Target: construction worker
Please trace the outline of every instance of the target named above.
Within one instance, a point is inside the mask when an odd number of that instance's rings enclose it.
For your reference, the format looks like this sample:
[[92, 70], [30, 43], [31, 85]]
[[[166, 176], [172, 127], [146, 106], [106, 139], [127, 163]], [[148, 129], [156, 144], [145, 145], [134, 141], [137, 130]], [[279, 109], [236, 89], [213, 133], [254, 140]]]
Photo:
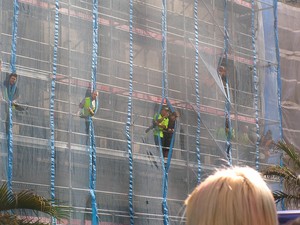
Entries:
[[153, 135], [154, 133], [154, 141], [157, 147], [158, 145], [159, 147], [159, 138], [161, 138], [161, 144], [164, 143], [163, 140], [164, 135], [162, 131], [168, 128], [169, 118], [169, 110], [167, 106], [163, 106], [160, 113], [159, 114], [155, 114], [153, 118], [154, 130]]
[[86, 132], [86, 134], [89, 134], [89, 127], [90, 117], [93, 117], [95, 114], [98, 108], [98, 100], [97, 102], [98, 93], [97, 91], [93, 91], [89, 97], [85, 97], [80, 103], [79, 106], [81, 109], [80, 116], [81, 118], [85, 118]]

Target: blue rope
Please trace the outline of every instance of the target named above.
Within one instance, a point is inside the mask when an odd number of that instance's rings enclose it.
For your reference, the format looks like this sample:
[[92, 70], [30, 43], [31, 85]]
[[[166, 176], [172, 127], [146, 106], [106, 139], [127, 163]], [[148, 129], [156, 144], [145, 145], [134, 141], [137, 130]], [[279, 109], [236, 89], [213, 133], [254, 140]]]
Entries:
[[[281, 77], [280, 58], [279, 40], [278, 37], [278, 12], [277, 10], [278, 2], [277, 0], [273, 0], [274, 20], [274, 26], [275, 44], [276, 50], [277, 70], [277, 83], [278, 87], [277, 92], [278, 100], [279, 120], [279, 126], [280, 138], [283, 139], [282, 121], [282, 117], [281, 98], [281, 86], [282, 88], [281, 81]], [[283, 164], [283, 154], [281, 154], [280, 161], [280, 165], [282, 168]], [[284, 200], [281, 201], [281, 206], [282, 210], [285, 210]], [[283, 179], [280, 180], [280, 186], [282, 190], [283, 188]]]
[[[229, 166], [232, 166], [232, 154], [231, 137], [232, 131], [231, 120], [230, 113], [231, 115], [230, 108], [230, 92], [228, 82], [228, 75], [227, 73], [228, 69], [226, 69], [226, 94], [227, 94], [225, 102], [225, 129], [227, 125], [228, 127], [228, 133], [226, 143], [226, 151], [228, 163]], [[228, 65], [228, 48], [229, 44], [228, 25], [228, 0], [225, 0], [224, 9], [224, 48], [225, 60], [226, 68]]]
[[12, 73], [15, 73], [16, 71], [16, 55], [17, 39], [18, 21], [19, 9], [19, 5], [18, 0], [14, 0], [14, 13], [12, 27], [12, 40], [11, 51], [10, 68]]
[[132, 145], [132, 141], [130, 131], [131, 122], [132, 118], [132, 100], [133, 84], [132, 86], [133, 80], [133, 0], [130, 0], [129, 17], [129, 42], [130, 40], [129, 47], [129, 61], [130, 67], [129, 82], [129, 93], [128, 100], [127, 119], [126, 128], [127, 146], [128, 155], [129, 167], [129, 189], [128, 198], [129, 202], [130, 224], [132, 225], [134, 224], [134, 220], [133, 199], [133, 166]]
[[[8, 90], [8, 115], [9, 119], [8, 124], [8, 132], [7, 136], [8, 142], [8, 168], [7, 172], [8, 186], [8, 190], [12, 191], [11, 190], [12, 183], [13, 167], [13, 143], [12, 122], [13, 124], [12, 117], [12, 104], [13, 96], [15, 93], [16, 87], [14, 87], [12, 91], [12, 93], [9, 93], [10, 90]], [[18, 0], [14, 0], [14, 13], [12, 25], [12, 37], [11, 52], [10, 69], [12, 73], [16, 73], [16, 55], [17, 39], [18, 21], [19, 9], [19, 5]], [[9, 88], [9, 84], [7, 88]]]
[[9, 126], [8, 134], [7, 138], [8, 138], [8, 174], [8, 190], [11, 191], [12, 185], [13, 166], [13, 141], [12, 124], [12, 101], [10, 100], [8, 100], [8, 110], [9, 122], [8, 126]]
[[257, 66], [257, 56], [255, 38], [255, 5], [254, 0], [251, 0], [251, 6], [252, 4], [251, 11], [251, 28], [252, 38], [253, 58], [253, 76], [254, 96], [255, 115], [256, 129], [257, 138], [256, 145], [256, 158], [255, 163], [257, 172], [259, 169], [259, 155], [260, 150], [259, 149], [260, 137], [259, 132], [260, 134], [259, 120], [259, 116], [258, 97], [258, 85]]
[[90, 184], [89, 188], [90, 188], [91, 201], [92, 211], [92, 225], [98, 225], [99, 223], [98, 211], [97, 206], [95, 191], [96, 183], [96, 148], [95, 143], [94, 128], [93, 121], [91, 117], [89, 117], [89, 132], [91, 135], [89, 136], [90, 140], [90, 146], [89, 150], [90, 156], [90, 163], [89, 170]]
[[163, 98], [166, 97], [168, 97], [168, 93], [167, 72], [167, 41], [166, 43], [167, 35], [167, 7], [166, 0], [162, 0], [162, 69], [163, 73], [162, 86], [162, 94]]
[[[174, 144], [176, 131], [177, 127], [177, 121], [175, 121], [175, 125], [173, 134], [171, 140], [170, 144], [169, 149], [168, 157], [166, 166], [165, 167], [165, 171], [167, 174], [170, 166], [170, 165], [173, 152], [173, 148]], [[166, 97], [165, 100], [171, 112], [175, 112], [175, 111], [170, 102]], [[166, 192], [167, 194], [167, 190], [168, 190], [166, 186]], [[164, 101], [163, 99], [162, 103]], [[162, 154], [162, 151], [161, 152]]]
[[[162, 203], [163, 219], [164, 225], [168, 225], [169, 223], [168, 213], [169, 213], [167, 202], [168, 184], [168, 173], [170, 166], [172, 156], [173, 152], [173, 148], [175, 139], [175, 135], [177, 127], [177, 122], [175, 121], [174, 133], [173, 133], [170, 144], [169, 149], [168, 157], [166, 165], [165, 165], [164, 161], [161, 138], [160, 139], [160, 135], [158, 139], [160, 156], [162, 167], [162, 171], [163, 175], [162, 179], [162, 198], [163, 196]], [[166, 101], [168, 107], [170, 108], [171, 112], [174, 112], [174, 108], [172, 106], [170, 102], [167, 98], [162, 98], [161, 105], [160, 103], [159, 111], [160, 112], [165, 101]], [[158, 117], [159, 112], [157, 116]]]
[[[160, 155], [162, 166], [162, 171], [163, 175], [162, 180], [162, 203], [163, 221], [164, 225], [168, 225], [169, 224], [168, 211], [167, 199], [168, 185], [168, 170], [166, 167], [165, 169], [164, 160], [162, 149], [162, 145], [161, 138], [159, 135], [158, 142], [159, 140], [159, 145]], [[170, 151], [169, 154], [170, 156]], [[167, 164], [169, 163], [168, 161]]]
[[[169, 101], [167, 100], [168, 94], [167, 89], [168, 91], [167, 74], [167, 40], [166, 42], [167, 36], [167, 5], [166, 0], [162, 0], [162, 73], [163, 71], [162, 78], [162, 101], [159, 110], [160, 113], [163, 104], [165, 99], [169, 104]], [[159, 136], [159, 146], [161, 158], [163, 176], [162, 187], [162, 195], [163, 199], [162, 201], [163, 221], [164, 225], [168, 225], [169, 224], [168, 211], [167, 201], [168, 183], [168, 169], [170, 164], [169, 157], [168, 158], [167, 164], [167, 168], [165, 168], [164, 163], [164, 159], [162, 151], [161, 139]], [[169, 152], [169, 156], [170, 155], [172, 151], [170, 148]]]
[[[53, 68], [51, 85], [50, 102], [50, 139], [51, 161], [51, 175], [50, 179], [51, 185], [50, 183], [51, 195], [51, 200], [55, 201], [55, 173], [56, 175], [55, 166], [56, 162], [55, 161], [56, 150], [55, 149], [55, 139], [54, 132], [55, 134], [54, 114], [54, 110], [55, 88], [56, 84], [57, 66], [57, 55], [58, 49], [59, 27], [59, 0], [56, 0], [55, 5], [55, 12], [54, 39], [53, 60]], [[52, 217], [52, 225], [56, 225], [56, 219]]]
[[[199, 109], [200, 107], [200, 103], [199, 84], [199, 48], [198, 21], [198, 0], [194, 0], [194, 14], [195, 42], [195, 84], [196, 100], [196, 104]], [[197, 179], [197, 183], [200, 184], [201, 178], [201, 169], [200, 150], [200, 137], [201, 123], [200, 110], [198, 110], [197, 113], [197, 124], [196, 143], [196, 151], [198, 167]]]
[[95, 90], [96, 90], [96, 75], [97, 65], [98, 47], [98, 0], [93, 0], [93, 41], [92, 60], [92, 72], [91, 76], [92, 84], [92, 91]]
[[[89, 117], [89, 123], [90, 145], [90, 165], [89, 169], [90, 173], [90, 189], [92, 213], [92, 225], [98, 225], [99, 221], [97, 205], [95, 192], [96, 174], [96, 152], [95, 139], [93, 122], [91, 117]], [[92, 93], [96, 88], [96, 73], [97, 67], [98, 45], [98, 0], [93, 0], [93, 40], [92, 61], [92, 68], [91, 79], [92, 85], [91, 89]], [[97, 98], [96, 102], [97, 108], [98, 106], [98, 100]]]
[[[162, 204], [164, 223], [164, 225], [168, 225], [169, 224], [169, 220], [168, 216], [169, 212], [167, 203], [168, 183], [168, 173], [170, 166], [172, 156], [173, 152], [173, 148], [175, 139], [175, 135], [177, 128], [177, 123], [175, 120], [175, 125], [173, 134], [171, 140], [170, 144], [169, 149], [168, 157], [166, 165], [164, 165], [164, 159], [162, 151], [161, 140], [161, 138], [159, 138], [160, 153], [162, 162], [163, 178], [163, 186], [162, 190], [163, 190], [162, 196], [163, 196]], [[174, 110], [171, 104], [168, 99], [165, 99], [169, 108], [170, 108], [171, 112], [174, 112]]]

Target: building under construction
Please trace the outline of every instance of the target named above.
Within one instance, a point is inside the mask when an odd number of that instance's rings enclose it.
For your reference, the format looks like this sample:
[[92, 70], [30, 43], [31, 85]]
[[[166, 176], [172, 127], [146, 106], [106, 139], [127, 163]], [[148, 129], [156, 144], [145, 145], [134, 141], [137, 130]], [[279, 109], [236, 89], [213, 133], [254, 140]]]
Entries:
[[[17, 72], [16, 88], [18, 96], [6, 99], [2, 90], [1, 115], [1, 180], [9, 183], [13, 190], [31, 189], [44, 196], [54, 198], [74, 208], [71, 218], [64, 224], [107, 224], [112, 225], [143, 224], [184, 224], [184, 200], [197, 184], [216, 169], [229, 165], [246, 165], [260, 170], [269, 164], [280, 164], [280, 154], [266, 144], [267, 140], [277, 141], [282, 137], [279, 53], [277, 30], [277, 1], [269, 0], [171, 0], [117, 0], [113, 1], [63, 0], [1, 0], [0, 5], [1, 24], [0, 29], [1, 39], [0, 56], [2, 61], [1, 84], [3, 90], [11, 72]], [[155, 128], [146, 131], [152, 125], [154, 116], [164, 106], [179, 114], [168, 157], [164, 162], [162, 155], [162, 143], [155, 145], [153, 135]], [[90, 118], [80, 118], [80, 102], [95, 90], [99, 91], [97, 112]], [[15, 100], [19, 107], [14, 107]]]

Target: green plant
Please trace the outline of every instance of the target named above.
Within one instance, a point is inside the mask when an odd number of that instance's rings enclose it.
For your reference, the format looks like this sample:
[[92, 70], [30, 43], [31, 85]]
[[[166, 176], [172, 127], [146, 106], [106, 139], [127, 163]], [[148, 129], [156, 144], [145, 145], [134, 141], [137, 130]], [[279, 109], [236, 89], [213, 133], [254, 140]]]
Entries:
[[284, 187], [283, 190], [277, 190], [273, 192], [273, 195], [277, 204], [279, 201], [284, 201], [285, 206], [290, 209], [299, 208], [300, 200], [300, 177], [299, 173], [300, 165], [300, 161], [299, 154], [294, 146], [283, 141], [279, 141], [274, 145], [278, 150], [282, 150], [284, 153], [284, 158], [283, 156], [284, 166], [276, 165], [272, 165], [268, 167], [262, 171], [263, 174], [266, 178], [275, 179], [283, 183]]
[[[33, 193], [32, 191], [27, 190], [23, 190], [18, 193], [15, 193], [8, 188], [7, 183], [3, 183], [0, 189], [0, 225], [45, 225], [50, 223], [41, 222], [38, 215], [39, 211], [59, 220], [63, 219], [67, 219], [69, 215], [70, 209], [69, 207], [58, 206], [56, 201], [48, 200], [43, 197]], [[15, 213], [19, 213], [23, 215], [27, 215], [29, 211], [34, 213], [36, 219], [32, 219], [32, 217], [24, 216], [19, 216]]]

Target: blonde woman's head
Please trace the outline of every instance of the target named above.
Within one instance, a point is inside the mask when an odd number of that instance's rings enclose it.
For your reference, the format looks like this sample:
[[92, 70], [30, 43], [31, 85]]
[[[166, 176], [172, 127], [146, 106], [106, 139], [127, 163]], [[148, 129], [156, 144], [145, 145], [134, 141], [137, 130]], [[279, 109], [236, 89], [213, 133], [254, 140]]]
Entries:
[[210, 176], [203, 182], [199, 186], [195, 188], [191, 195], [186, 199], [185, 203], [187, 207], [186, 210], [187, 225], [277, 225], [277, 215], [274, 200], [270, 190], [258, 172], [251, 168], [245, 167], [235, 167], [218, 171], [213, 175]]

